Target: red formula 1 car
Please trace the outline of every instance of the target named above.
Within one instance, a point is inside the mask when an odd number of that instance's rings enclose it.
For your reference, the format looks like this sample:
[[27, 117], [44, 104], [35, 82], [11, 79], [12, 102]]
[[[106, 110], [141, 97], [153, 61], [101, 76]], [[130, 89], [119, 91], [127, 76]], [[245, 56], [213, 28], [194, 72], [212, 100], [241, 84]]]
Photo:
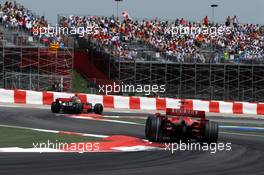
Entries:
[[208, 143], [216, 143], [218, 139], [218, 123], [210, 121], [205, 117], [205, 111], [198, 111], [183, 109], [166, 109], [166, 115], [156, 114], [147, 118], [145, 129], [145, 133], [146, 137], [149, 141], [156, 142], [163, 142], [169, 140], [169, 141], [174, 140], [181, 140], [185, 141], [194, 140], [199, 142]]
[[74, 96], [70, 98], [58, 98], [52, 103], [51, 107], [51, 111], [54, 113], [58, 113], [61, 111], [65, 113], [74, 114], [87, 113], [93, 112], [97, 114], [102, 114], [103, 110], [103, 105], [98, 103], [93, 106], [91, 103], [82, 103], [78, 96]]

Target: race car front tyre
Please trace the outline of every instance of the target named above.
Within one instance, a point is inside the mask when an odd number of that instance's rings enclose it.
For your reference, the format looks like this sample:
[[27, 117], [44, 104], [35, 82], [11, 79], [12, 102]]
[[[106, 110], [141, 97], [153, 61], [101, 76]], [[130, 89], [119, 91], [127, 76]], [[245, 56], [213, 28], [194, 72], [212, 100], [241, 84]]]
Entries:
[[211, 143], [217, 143], [218, 139], [218, 123], [210, 121], [207, 121], [205, 124], [205, 130], [204, 137], [203, 141], [206, 143], [210, 144]]
[[60, 105], [58, 103], [54, 102], [51, 104], [51, 109], [52, 113], [59, 113], [60, 111]]
[[98, 103], [94, 105], [94, 113], [97, 114], [102, 114], [103, 112], [103, 105]]
[[162, 121], [162, 119], [158, 117], [151, 117], [153, 116], [149, 117], [149, 121], [147, 121], [146, 130], [146, 136], [148, 136], [148, 140], [152, 142], [162, 142], [163, 138]]

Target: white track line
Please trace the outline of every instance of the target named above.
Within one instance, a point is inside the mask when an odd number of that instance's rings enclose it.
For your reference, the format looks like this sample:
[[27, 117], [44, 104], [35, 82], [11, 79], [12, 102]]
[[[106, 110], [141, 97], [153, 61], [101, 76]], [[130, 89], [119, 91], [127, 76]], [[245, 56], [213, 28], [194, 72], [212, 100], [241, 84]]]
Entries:
[[5, 125], [0, 125], [0, 127], [7, 127], [11, 128], [24, 129], [36, 131], [42, 132], [53, 133], [57, 133], [57, 134], [61, 133], [65, 133], [65, 134], [69, 133], [70, 136], [70, 133], [87, 137], [90, 137], [105, 138], [109, 136], [105, 135], [92, 134], [82, 133], [73, 132], [63, 131], [52, 130], [40, 129], [36, 128], [24, 127], [17, 126]]
[[0, 152], [9, 153], [57, 153], [64, 152], [66, 151], [56, 149], [46, 148], [25, 148], [13, 147], [9, 147], [7, 148], [0, 148]]
[[144, 124], [137, 123], [135, 122], [131, 122], [119, 120], [102, 119], [97, 119], [92, 117], [84, 116], [78, 116], [72, 115], [74, 116], [68, 116], [66, 117], [76, 119], [91, 120], [98, 121], [109, 122], [116, 123], [127, 124], [136, 125], [143, 126]]
[[18, 104], [11, 104], [13, 105], [5, 104], [0, 104], [0, 107], [16, 108], [28, 108], [33, 109], [31, 108], [36, 109], [50, 109], [50, 106], [45, 105], [41, 106], [37, 105], [32, 105]]
[[261, 135], [249, 134], [236, 133], [230, 132], [218, 132], [220, 133], [229, 135], [233, 135], [244, 136], [256, 137], [260, 137], [264, 138], [264, 135]]
[[219, 126], [219, 128], [228, 129], [241, 129], [243, 131], [264, 131], [264, 127], [258, 127], [246, 126], [242, 126], [232, 125], [230, 126], [226, 125], [223, 125]]

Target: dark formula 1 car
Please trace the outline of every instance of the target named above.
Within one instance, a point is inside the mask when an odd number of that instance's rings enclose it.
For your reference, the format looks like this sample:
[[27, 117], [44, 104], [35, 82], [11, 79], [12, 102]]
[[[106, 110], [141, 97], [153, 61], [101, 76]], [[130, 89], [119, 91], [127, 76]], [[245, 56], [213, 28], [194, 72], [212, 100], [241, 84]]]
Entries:
[[75, 96], [71, 98], [58, 98], [52, 103], [51, 107], [51, 111], [54, 113], [58, 113], [61, 111], [65, 113], [74, 114], [87, 113], [93, 112], [97, 114], [102, 114], [103, 110], [103, 105], [98, 103], [93, 106], [91, 103], [82, 103], [78, 97]]
[[183, 109], [166, 109], [166, 115], [156, 114], [147, 118], [145, 129], [145, 133], [146, 137], [149, 141], [156, 142], [163, 142], [169, 140], [169, 141], [174, 140], [181, 140], [185, 141], [194, 140], [199, 142], [208, 143], [216, 143], [218, 139], [218, 123], [210, 121], [205, 117], [205, 111], [198, 111]]

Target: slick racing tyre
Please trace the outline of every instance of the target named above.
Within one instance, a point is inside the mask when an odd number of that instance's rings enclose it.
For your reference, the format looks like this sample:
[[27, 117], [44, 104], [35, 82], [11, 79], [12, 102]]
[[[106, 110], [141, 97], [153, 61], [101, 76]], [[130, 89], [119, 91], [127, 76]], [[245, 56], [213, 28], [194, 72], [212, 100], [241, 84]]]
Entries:
[[205, 130], [204, 137], [203, 141], [206, 143], [217, 143], [218, 139], [218, 123], [210, 121], [206, 121], [205, 126]]
[[98, 103], [94, 105], [94, 113], [97, 114], [102, 114], [103, 112], [103, 105]]
[[150, 132], [150, 120], [154, 117], [156, 116], [152, 115], [150, 117], [149, 115], [146, 121], [145, 128], [145, 136], [148, 140], [149, 138], [150, 133], [149, 135]]
[[73, 113], [78, 114], [82, 113], [83, 109], [83, 104], [82, 103], [78, 103], [77, 104], [76, 103], [74, 107], [73, 111], [74, 109]]
[[162, 142], [163, 138], [163, 134], [161, 133], [163, 133], [162, 124], [162, 119], [158, 117], [153, 116], [149, 116], [151, 117], [148, 117], [146, 124], [145, 133], [149, 141], [154, 142]]
[[51, 105], [51, 109], [52, 113], [59, 113], [60, 111], [60, 104], [59, 104], [55, 102], [54, 101]]

